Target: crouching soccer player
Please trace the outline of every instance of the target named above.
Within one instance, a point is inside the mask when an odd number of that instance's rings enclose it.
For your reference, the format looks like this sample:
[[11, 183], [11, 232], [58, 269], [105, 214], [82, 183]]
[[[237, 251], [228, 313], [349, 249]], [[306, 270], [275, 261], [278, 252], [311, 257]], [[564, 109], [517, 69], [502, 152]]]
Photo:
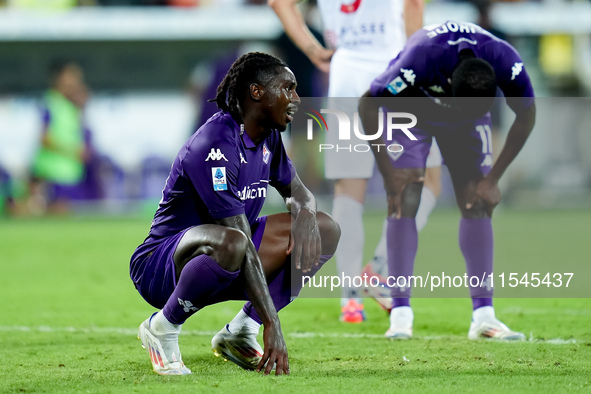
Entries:
[[[501, 198], [498, 181], [523, 146], [533, 127], [535, 119], [534, 92], [521, 58], [512, 46], [476, 25], [449, 21], [442, 24], [423, 28], [410, 37], [405, 47], [382, 74], [374, 80], [361, 101], [359, 110], [365, 130], [372, 134], [378, 127], [376, 116], [378, 103], [369, 97], [390, 97], [382, 102], [388, 109], [398, 111], [410, 104], [409, 112], [417, 114], [418, 124], [409, 130], [417, 140], [411, 140], [399, 130], [392, 135], [392, 142], [400, 142], [405, 150], [393, 155], [372, 146], [377, 163], [383, 177], [388, 199], [388, 236], [387, 240], [389, 276], [409, 278], [413, 274], [414, 261], [418, 246], [417, 229], [415, 218], [419, 204], [426, 161], [432, 139], [436, 139], [451, 176], [458, 206], [462, 215], [459, 228], [459, 245], [465, 259], [468, 277], [486, 278], [493, 272], [493, 235], [491, 219], [493, 210]], [[510, 329], [496, 318], [492, 303], [492, 288], [485, 283], [475, 286], [471, 283], [470, 291], [473, 307], [473, 312], [468, 339], [489, 338], [509, 340], [523, 340], [526, 336]], [[499, 157], [494, 165], [492, 158], [490, 109], [498, 87], [503, 92], [507, 103], [516, 116]], [[387, 337], [404, 339], [412, 337], [413, 313], [409, 303], [410, 287], [392, 288], [393, 304]], [[415, 97], [422, 98], [417, 106]]]
[[[165, 375], [179, 375], [192, 373], [182, 362], [178, 339], [182, 324], [198, 310], [208, 305], [228, 300], [249, 300], [237, 316], [211, 339], [213, 350], [246, 369], [263, 370], [267, 375], [275, 365], [277, 375], [289, 373], [288, 355], [277, 312], [300, 293], [302, 273], [310, 277], [334, 254], [340, 235], [340, 228], [328, 215], [316, 212], [315, 198], [299, 179], [282, 145], [280, 131], [284, 131], [297, 109], [296, 78], [283, 61], [264, 53], [249, 53], [238, 59], [232, 66], [219, 86], [215, 100], [220, 110], [192, 135], [182, 148], [174, 161], [148, 236], [132, 255], [130, 269], [131, 277], [138, 291], [149, 304], [161, 310], [144, 321], [140, 326], [138, 335], [150, 356], [154, 372]], [[276, 188], [284, 198], [291, 212], [258, 217], [266, 196], [268, 184]], [[264, 351], [256, 340], [260, 324], [264, 325]]]

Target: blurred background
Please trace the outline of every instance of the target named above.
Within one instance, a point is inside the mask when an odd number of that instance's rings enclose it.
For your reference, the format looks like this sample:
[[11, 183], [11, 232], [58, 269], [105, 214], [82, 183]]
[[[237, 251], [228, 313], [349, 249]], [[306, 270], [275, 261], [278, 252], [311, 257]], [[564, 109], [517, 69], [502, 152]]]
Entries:
[[[228, 0], [0, 0], [0, 216], [34, 216], [53, 214], [153, 215], [171, 164], [179, 148], [204, 120], [216, 111], [215, 103], [207, 103], [232, 62], [241, 54], [253, 50], [269, 52], [285, 59], [298, 77], [300, 97], [325, 96], [327, 77], [316, 70], [285, 36], [279, 21], [264, 1]], [[591, 110], [591, 6], [591, 2], [554, 0], [507, 2], [459, 2], [432, 0], [426, 4], [425, 25], [452, 19], [477, 23], [512, 43], [523, 57], [538, 97], [543, 97], [545, 110], [539, 111], [537, 123], [529, 142], [503, 178], [504, 204], [518, 209], [545, 208], [591, 208], [591, 134], [589, 129]], [[324, 197], [321, 204], [330, 204], [332, 186], [323, 180], [322, 158], [316, 153], [299, 150], [291, 143], [291, 150], [303, 180]], [[47, 138], [47, 128], [58, 126], [65, 130], [58, 147], [70, 153], [67, 159], [56, 162], [51, 156], [56, 148]], [[314, 1], [303, 1], [300, 5], [320, 38], [322, 29]], [[498, 148], [513, 117], [502, 109], [498, 114]], [[371, 183], [368, 199], [383, 205], [381, 181], [377, 173]], [[438, 207], [454, 206], [451, 188], [446, 180]]]

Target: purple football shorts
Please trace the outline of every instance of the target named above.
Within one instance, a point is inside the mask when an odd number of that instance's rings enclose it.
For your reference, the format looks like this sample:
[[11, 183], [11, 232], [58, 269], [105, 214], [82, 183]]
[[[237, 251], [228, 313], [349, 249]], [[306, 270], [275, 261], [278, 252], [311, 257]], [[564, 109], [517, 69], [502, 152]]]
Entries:
[[[141, 279], [135, 283], [136, 288], [142, 297], [151, 305], [158, 309], [162, 309], [176, 286], [176, 272], [173, 257], [178, 244], [188, 229], [166, 238], [148, 254], [138, 258], [132, 262], [134, 274]], [[257, 250], [259, 249], [265, 229], [267, 217], [263, 216], [256, 219], [255, 223], [251, 226], [252, 238], [253, 243]]]
[[455, 123], [425, 123], [419, 128], [415, 127], [409, 130], [418, 140], [413, 141], [400, 130], [394, 130], [391, 142], [403, 146], [402, 150], [397, 146], [390, 146], [388, 150], [392, 165], [396, 168], [424, 168], [428, 157], [432, 142], [432, 137], [436, 138], [444, 161], [453, 175], [460, 178], [473, 179], [489, 173], [492, 166], [492, 150], [491, 119], [490, 112], [478, 119]]

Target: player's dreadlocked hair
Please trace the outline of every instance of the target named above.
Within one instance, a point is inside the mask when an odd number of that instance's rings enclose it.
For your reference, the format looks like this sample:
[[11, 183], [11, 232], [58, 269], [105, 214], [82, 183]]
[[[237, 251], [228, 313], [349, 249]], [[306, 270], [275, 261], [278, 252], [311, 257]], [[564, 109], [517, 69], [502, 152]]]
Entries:
[[452, 74], [452, 94], [456, 99], [456, 103], [462, 112], [468, 112], [473, 117], [479, 117], [488, 112], [496, 94], [497, 83], [494, 70], [490, 64], [484, 60], [475, 58], [471, 50], [469, 55], [460, 52], [460, 62]]
[[245, 97], [248, 93], [250, 85], [254, 83], [267, 84], [276, 73], [279, 67], [288, 67], [283, 61], [273, 56], [264, 53], [256, 52], [251, 52], [242, 56], [233, 63], [222, 82], [217, 87], [216, 97], [208, 101], [216, 102], [218, 108], [229, 112], [235, 120], [241, 121], [239, 110], [239, 104]]

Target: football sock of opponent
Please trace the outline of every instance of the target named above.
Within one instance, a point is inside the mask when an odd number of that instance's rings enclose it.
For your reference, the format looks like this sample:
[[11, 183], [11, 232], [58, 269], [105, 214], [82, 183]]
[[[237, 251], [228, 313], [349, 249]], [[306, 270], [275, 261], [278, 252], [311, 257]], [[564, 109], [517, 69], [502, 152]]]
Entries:
[[[278, 312], [296, 298], [299, 294], [303, 286], [301, 275], [291, 281], [291, 275], [296, 272], [291, 272], [290, 264], [286, 264], [283, 269], [279, 270], [273, 279], [268, 283], [269, 291], [274, 303], [275, 307]], [[243, 312], [260, 326], [262, 321], [255, 310], [250, 300], [243, 306]], [[327, 261], [333, 256], [331, 255], [320, 255], [320, 265], [312, 267], [312, 270], [302, 275], [312, 277], [323, 265]], [[233, 322], [237, 328], [240, 319], [244, 319], [240, 312], [234, 319], [230, 325], [230, 330], [232, 332]], [[251, 321], [244, 321], [241, 325], [245, 324], [253, 326]]]
[[[239, 276], [240, 270], [231, 272], [224, 269], [220, 266], [210, 257], [206, 255], [199, 255], [188, 262], [184, 267], [182, 271], [177, 285], [175, 289], [162, 310], [163, 314], [170, 323], [177, 324], [182, 324], [203, 305], [203, 301], [215, 294], [224, 290]], [[194, 285], [199, 282], [198, 286]]]
[[[338, 246], [335, 254], [337, 266], [337, 272], [341, 273], [352, 278], [359, 275], [362, 269], [364, 237], [363, 214], [363, 204], [356, 200], [350, 197], [341, 195], [336, 197], [333, 201], [333, 208], [332, 215], [334, 219], [341, 226], [341, 241]], [[342, 297], [345, 303], [347, 298], [355, 298], [360, 296], [358, 289], [343, 287]]]
[[387, 259], [387, 230], [388, 222], [386, 217], [383, 222], [382, 227], [381, 237], [375, 250], [373, 259], [372, 263], [374, 271], [384, 276], [388, 276]]
[[493, 232], [490, 218], [476, 219], [471, 219], [461, 218], [459, 229], [459, 245], [465, 259], [468, 278], [476, 277], [479, 278], [478, 286], [470, 286], [470, 293], [473, 303], [473, 309], [477, 309], [484, 306], [492, 306], [492, 289], [491, 287], [481, 283], [483, 277], [487, 280], [493, 269]]
[[[415, 219], [403, 217], [399, 219], [392, 217], [388, 218], [387, 238], [389, 275], [396, 278], [398, 285], [405, 285], [403, 290], [397, 287], [392, 287], [393, 307], [395, 308], [401, 306], [409, 306], [410, 284], [402, 282], [413, 275], [414, 261], [418, 246], [418, 236]], [[400, 277], [405, 279], [397, 279]]]
[[416, 223], [417, 231], [420, 232], [425, 226], [428, 220], [428, 218], [435, 206], [437, 201], [437, 197], [435, 195], [432, 190], [427, 187], [422, 188], [420, 203], [416, 216]]

